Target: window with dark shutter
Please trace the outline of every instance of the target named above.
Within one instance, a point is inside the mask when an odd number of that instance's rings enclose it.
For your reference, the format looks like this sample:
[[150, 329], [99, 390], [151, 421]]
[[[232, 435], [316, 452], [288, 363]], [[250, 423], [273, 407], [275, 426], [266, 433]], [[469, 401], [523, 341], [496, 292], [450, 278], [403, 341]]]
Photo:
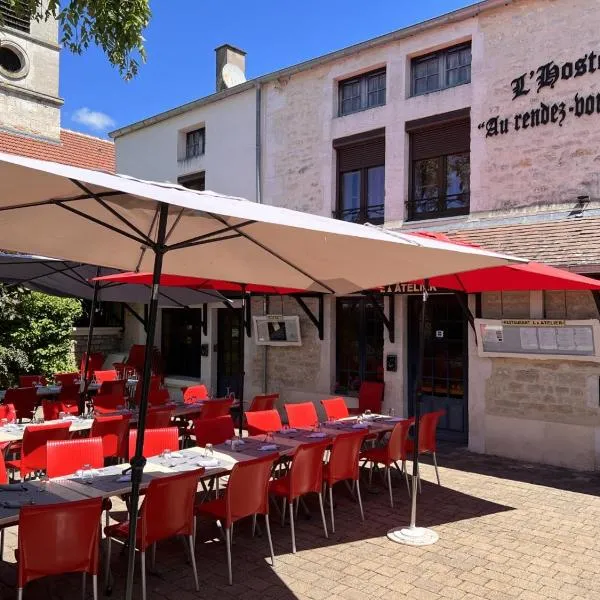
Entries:
[[339, 112], [339, 116], [342, 116], [377, 106], [383, 106], [386, 102], [386, 69], [384, 68], [361, 75], [345, 80], [339, 81]]
[[471, 44], [470, 42], [411, 59], [412, 96], [419, 95], [471, 82]]
[[24, 0], [18, 0], [16, 1], [17, 8], [16, 11], [8, 0], [0, 0], [0, 27], [6, 27], [21, 31], [26, 33], [30, 33], [30, 20], [27, 16], [23, 16], [24, 12], [25, 4]]

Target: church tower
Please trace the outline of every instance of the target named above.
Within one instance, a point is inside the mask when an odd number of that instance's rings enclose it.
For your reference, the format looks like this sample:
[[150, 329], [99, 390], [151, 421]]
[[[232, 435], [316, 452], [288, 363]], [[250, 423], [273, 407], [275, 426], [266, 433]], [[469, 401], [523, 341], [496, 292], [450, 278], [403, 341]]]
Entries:
[[63, 101], [59, 96], [59, 63], [58, 24], [56, 20], [51, 18], [46, 21], [37, 22], [24, 19], [12, 10], [8, 0], [0, 0], [0, 12], [3, 18], [3, 23], [0, 27], [0, 132], [21, 134], [52, 141], [60, 141], [60, 111]]

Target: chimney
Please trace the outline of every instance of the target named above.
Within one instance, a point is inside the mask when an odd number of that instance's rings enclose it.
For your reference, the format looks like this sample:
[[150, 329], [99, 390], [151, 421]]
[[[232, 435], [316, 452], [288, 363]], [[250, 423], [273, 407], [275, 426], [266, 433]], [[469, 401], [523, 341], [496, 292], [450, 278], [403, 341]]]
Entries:
[[233, 46], [228, 44], [224, 44], [215, 49], [216, 55], [216, 91], [219, 92], [223, 90], [239, 84], [245, 82], [245, 62], [246, 52]]

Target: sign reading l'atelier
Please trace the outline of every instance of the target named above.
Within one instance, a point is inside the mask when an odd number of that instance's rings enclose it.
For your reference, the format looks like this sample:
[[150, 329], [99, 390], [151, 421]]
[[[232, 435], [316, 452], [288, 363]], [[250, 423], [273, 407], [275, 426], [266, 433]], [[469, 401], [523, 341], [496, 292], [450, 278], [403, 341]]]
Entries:
[[[496, 115], [478, 124], [478, 130], [484, 130], [487, 138], [528, 129], [551, 125], [562, 127], [568, 116], [572, 114], [577, 118], [596, 114], [600, 116], [600, 93], [586, 95], [578, 92], [570, 99], [553, 102], [542, 102], [527, 111], [516, 113], [508, 117]], [[511, 81], [512, 100], [529, 95], [535, 87], [537, 94], [545, 88], [553, 89], [558, 82], [595, 74], [600, 78], [600, 55], [592, 51], [576, 59], [559, 64], [551, 61], [518, 76]]]

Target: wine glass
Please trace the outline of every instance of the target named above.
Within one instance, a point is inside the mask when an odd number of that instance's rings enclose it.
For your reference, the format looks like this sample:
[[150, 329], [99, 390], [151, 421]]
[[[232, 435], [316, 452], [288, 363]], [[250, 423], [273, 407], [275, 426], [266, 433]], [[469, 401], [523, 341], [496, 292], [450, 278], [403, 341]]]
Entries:
[[393, 418], [395, 414], [394, 408], [390, 407], [388, 410], [388, 416], [391, 418]]
[[211, 459], [214, 457], [214, 453], [213, 446], [211, 443], [207, 443], [205, 446], [206, 454], [207, 452], [207, 457]]
[[82, 482], [86, 484], [91, 485], [93, 481], [93, 472], [90, 464], [84, 464], [81, 471], [81, 476]]

